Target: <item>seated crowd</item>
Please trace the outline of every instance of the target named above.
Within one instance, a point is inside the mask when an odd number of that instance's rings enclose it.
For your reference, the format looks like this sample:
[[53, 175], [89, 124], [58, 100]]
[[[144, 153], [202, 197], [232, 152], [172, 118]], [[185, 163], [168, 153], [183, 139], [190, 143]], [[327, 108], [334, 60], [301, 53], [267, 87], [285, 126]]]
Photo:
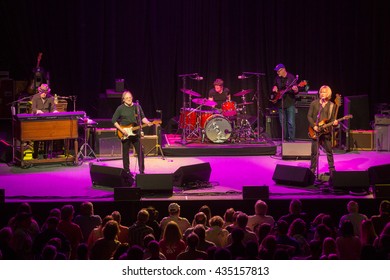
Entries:
[[359, 204], [351, 199], [346, 206], [346, 214], [341, 217], [334, 217], [325, 213], [319, 213], [312, 221], [303, 210], [302, 202], [294, 198], [290, 203], [288, 213], [277, 219], [268, 212], [268, 204], [260, 199], [254, 204], [254, 213], [245, 213], [228, 207], [223, 215], [212, 215], [211, 207], [204, 205], [196, 212], [191, 223], [187, 218], [181, 216], [181, 206], [177, 203], [169, 203], [167, 216], [160, 220], [158, 211], [152, 206], [139, 210], [135, 222], [129, 226], [123, 225], [120, 211], [115, 211], [103, 217], [95, 214], [92, 202], [83, 202], [77, 215], [72, 205], [64, 205], [61, 209], [55, 208], [49, 212], [44, 223], [40, 225], [34, 218], [30, 205], [26, 203], [22, 203], [13, 217], [8, 221], [8, 225], [0, 229], [0, 259], [9, 260], [29, 260], [33, 259], [50, 260], [82, 259], [107, 260], [178, 260], [227, 259], [257, 260], [318, 259], [323, 260], [334, 259], [351, 260], [390, 259], [390, 201], [384, 199], [379, 206], [379, 213], [370, 217], [359, 212]]

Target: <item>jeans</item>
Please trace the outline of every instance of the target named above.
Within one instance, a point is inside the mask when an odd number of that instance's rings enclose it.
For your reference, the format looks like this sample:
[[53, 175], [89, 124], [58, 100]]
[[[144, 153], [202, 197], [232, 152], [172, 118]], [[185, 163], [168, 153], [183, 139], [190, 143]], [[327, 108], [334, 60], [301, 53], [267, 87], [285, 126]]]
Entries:
[[140, 139], [137, 137], [129, 137], [128, 139], [124, 140], [122, 140], [122, 152], [123, 168], [126, 172], [130, 173], [130, 163], [129, 154], [131, 146], [134, 145], [136, 152], [137, 152], [139, 169], [140, 173], [144, 173], [144, 155], [143, 148], [141, 144]]
[[[288, 141], [295, 141], [295, 112], [296, 114], [295, 106], [289, 106], [291, 107], [284, 108], [284, 117], [283, 114], [282, 108], [278, 109], [279, 116], [279, 120], [284, 133], [284, 139]], [[284, 123], [282, 122], [282, 118], [285, 118], [283, 119]]]

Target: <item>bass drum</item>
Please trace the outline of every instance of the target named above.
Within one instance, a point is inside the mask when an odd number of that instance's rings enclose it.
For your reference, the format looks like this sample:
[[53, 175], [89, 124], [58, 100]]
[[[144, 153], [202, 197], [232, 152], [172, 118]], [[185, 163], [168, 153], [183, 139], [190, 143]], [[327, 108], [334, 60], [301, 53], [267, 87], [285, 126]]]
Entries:
[[205, 124], [205, 134], [208, 139], [214, 143], [223, 143], [229, 139], [231, 135], [232, 131], [232, 127], [228, 119], [221, 115], [217, 114], [218, 115], [213, 115], [208, 118]]

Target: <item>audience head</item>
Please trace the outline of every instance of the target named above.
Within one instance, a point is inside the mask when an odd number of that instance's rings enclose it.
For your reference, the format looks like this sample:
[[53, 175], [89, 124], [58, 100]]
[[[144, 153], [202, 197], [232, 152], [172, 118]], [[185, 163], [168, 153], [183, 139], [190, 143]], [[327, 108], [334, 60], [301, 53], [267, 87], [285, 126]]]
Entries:
[[218, 216], [214, 216], [210, 219], [209, 223], [210, 221], [210, 226], [212, 227], [216, 226], [222, 228], [224, 223], [223, 219], [221, 218], [223, 217]]
[[207, 224], [207, 220], [208, 222], [206, 214], [203, 212], [199, 212], [195, 214], [192, 224], [193, 227], [198, 224], [201, 224], [206, 226]]
[[225, 223], [233, 223], [234, 219], [233, 218], [235, 212], [234, 208], [229, 208], [225, 211], [224, 215], [224, 219]]
[[294, 199], [290, 202], [289, 211], [292, 214], [300, 214], [302, 210], [302, 204], [300, 200], [298, 199]]
[[200, 207], [199, 212], [203, 212], [206, 216], [207, 217], [206, 226], [209, 226], [209, 221], [211, 217], [211, 210], [209, 206], [208, 205], [204, 205]]
[[221, 248], [217, 247], [214, 253], [214, 259], [217, 260], [230, 260], [232, 259], [232, 255], [230, 251], [228, 249], [224, 248]]
[[349, 237], [354, 236], [354, 228], [352, 222], [349, 220], [345, 220], [342, 224], [340, 228], [340, 232], [343, 237]]
[[88, 202], [83, 202], [80, 207], [80, 214], [84, 216], [89, 216], [94, 215], [94, 208], [92, 202], [90, 202], [86, 201]]
[[143, 209], [142, 209], [138, 212], [137, 217], [137, 222], [142, 223], [146, 223], [149, 219], [149, 214], [147, 210]]
[[182, 240], [182, 233], [177, 223], [173, 221], [170, 221], [166, 226], [164, 231], [163, 238], [168, 244], [172, 244], [178, 242], [181, 238]]
[[382, 201], [381, 201], [379, 209], [380, 215], [390, 215], [390, 201], [388, 200], [384, 200]]
[[349, 201], [347, 205], [347, 209], [349, 213], [358, 213], [359, 209], [358, 203], [354, 201], [350, 200], [352, 201]]
[[288, 235], [291, 237], [298, 234], [301, 235], [305, 235], [306, 233], [306, 224], [302, 219], [298, 218], [294, 220], [289, 227], [288, 231]]
[[200, 241], [204, 241], [205, 240], [205, 236], [206, 232], [204, 225], [200, 224], [199, 224], [195, 226], [193, 232], [198, 235]]
[[73, 205], [69, 204], [68, 205], [64, 205], [61, 209], [61, 219], [65, 221], [71, 221], [73, 218], [74, 213], [74, 209]]
[[248, 215], [244, 213], [241, 212], [237, 217], [237, 226], [240, 228], [245, 229], [247, 225], [248, 221]]
[[149, 215], [149, 219], [150, 221], [157, 220], [159, 215], [159, 213], [157, 209], [154, 208], [156, 207], [150, 206], [149, 206], [145, 209], [148, 211]]
[[170, 205], [169, 203], [168, 210], [169, 214], [172, 215], [179, 215], [180, 213], [180, 205], [176, 203], [171, 203]]
[[195, 233], [191, 233], [187, 238], [187, 243], [188, 247], [194, 250], [195, 250], [199, 243], [199, 238], [197, 234]]
[[103, 235], [105, 239], [110, 240], [114, 240], [116, 239], [119, 232], [119, 227], [117, 222], [113, 220], [109, 220], [105, 225], [103, 229]]
[[111, 214], [112, 217], [114, 221], [115, 221], [119, 224], [121, 224], [121, 215], [119, 211], [113, 211]]
[[258, 200], [255, 204], [255, 214], [258, 215], [262, 216], [266, 215], [268, 210], [268, 206], [267, 203], [261, 200]]

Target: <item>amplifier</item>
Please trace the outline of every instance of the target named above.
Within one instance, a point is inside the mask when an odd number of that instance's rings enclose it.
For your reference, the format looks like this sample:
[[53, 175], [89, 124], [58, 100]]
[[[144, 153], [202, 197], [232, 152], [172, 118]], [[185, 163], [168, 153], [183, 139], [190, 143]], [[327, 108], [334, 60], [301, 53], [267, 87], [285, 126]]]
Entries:
[[114, 156], [112, 157], [122, 156], [122, 145], [120, 140], [117, 136], [116, 133], [116, 129], [112, 128], [107, 128], [103, 129], [96, 129], [95, 136], [95, 146], [94, 144], [96, 154], [100, 156]]
[[376, 114], [375, 117], [375, 125], [390, 125], [390, 115], [384, 115]]
[[299, 92], [295, 97], [296, 101], [295, 105], [298, 106], [305, 107], [309, 107], [311, 102], [317, 99], [318, 97], [318, 95], [316, 91], [314, 94], [309, 92]]
[[362, 150], [371, 151], [375, 149], [374, 135], [374, 131], [372, 130], [350, 130], [349, 136], [350, 142], [350, 149], [353, 150]]

